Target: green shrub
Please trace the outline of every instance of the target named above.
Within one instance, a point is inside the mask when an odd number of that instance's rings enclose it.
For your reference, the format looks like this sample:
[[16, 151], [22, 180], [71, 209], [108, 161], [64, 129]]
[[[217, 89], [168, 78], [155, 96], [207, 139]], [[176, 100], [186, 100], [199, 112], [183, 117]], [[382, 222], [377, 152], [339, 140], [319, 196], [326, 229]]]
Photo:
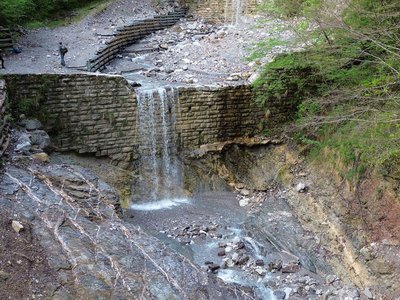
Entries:
[[312, 95], [320, 94], [325, 88], [325, 82], [324, 78], [320, 73], [318, 68], [313, 64], [306, 61], [304, 53], [294, 53], [290, 54], [285, 54], [278, 57], [272, 62], [264, 67], [259, 77], [253, 84], [253, 88], [256, 94], [255, 101], [261, 106], [268, 106], [268, 102], [273, 99], [283, 99], [294, 104], [300, 103], [303, 99]]
[[16, 24], [20, 24], [23, 25], [32, 22], [37, 26], [40, 22], [65, 17], [72, 10], [84, 7], [93, 3], [99, 2], [103, 2], [106, 0], [0, 0], [0, 25], [12, 26]]
[[[254, 83], [257, 104], [266, 106], [278, 99], [297, 101], [296, 122], [290, 127], [293, 137], [300, 143], [307, 145], [310, 159], [328, 162], [344, 171], [343, 176], [348, 179], [361, 176], [366, 169], [378, 169], [386, 176], [398, 178], [399, 172], [400, 127], [399, 123], [400, 109], [400, 55], [398, 50], [400, 15], [400, 2], [396, 0], [350, 0], [349, 5], [344, 9], [340, 20], [331, 20], [329, 15], [324, 14], [324, 9], [330, 4], [328, 0], [293, 1], [266, 0], [264, 8], [281, 15], [298, 15], [305, 18], [295, 29], [308, 39], [309, 45], [303, 52], [278, 56], [275, 61], [264, 67], [258, 80]], [[264, 41], [259, 43], [254, 55], [258, 57], [268, 50], [269, 41]], [[310, 29], [309, 24], [317, 25]], [[299, 40], [293, 40], [295, 45]], [[271, 43], [278, 44], [279, 40]]]

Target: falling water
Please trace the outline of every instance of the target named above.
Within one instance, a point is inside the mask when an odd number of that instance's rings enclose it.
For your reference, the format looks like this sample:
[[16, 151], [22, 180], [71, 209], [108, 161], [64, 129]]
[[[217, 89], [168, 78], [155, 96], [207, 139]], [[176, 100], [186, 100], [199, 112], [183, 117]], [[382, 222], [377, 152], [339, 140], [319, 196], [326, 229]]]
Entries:
[[146, 202], [153, 201], [158, 201], [173, 200], [182, 196], [183, 185], [182, 178], [182, 168], [177, 155], [177, 136], [175, 128], [176, 124], [176, 111], [178, 103], [178, 94], [176, 90], [170, 87], [161, 87], [154, 89], [141, 89], [137, 90], [138, 113], [137, 118], [137, 122], [140, 158], [139, 161], [139, 176], [138, 180], [134, 186], [134, 201]]
[[226, 0], [225, 7], [225, 23], [230, 23], [230, 24], [235, 26], [239, 24], [240, 24], [242, 13], [245, 8], [246, 4], [246, 0]]

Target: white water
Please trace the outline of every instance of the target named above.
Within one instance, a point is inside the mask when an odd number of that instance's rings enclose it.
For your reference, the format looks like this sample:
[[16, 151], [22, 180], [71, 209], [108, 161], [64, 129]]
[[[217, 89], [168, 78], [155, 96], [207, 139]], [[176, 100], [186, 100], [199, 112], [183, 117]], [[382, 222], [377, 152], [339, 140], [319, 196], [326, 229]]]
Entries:
[[241, 22], [242, 13], [245, 8], [246, 4], [246, 0], [226, 0], [225, 7], [225, 23], [230, 24], [234, 26], [239, 25]]
[[133, 191], [134, 195], [133, 200], [142, 202], [155, 201], [162, 199], [174, 199], [182, 197], [183, 184], [182, 177], [182, 168], [177, 155], [177, 136], [175, 128], [178, 99], [177, 91], [170, 87], [137, 89], [137, 113], [137, 130], [139, 143], [139, 180], [134, 184]]
[[132, 204], [131, 207], [133, 210], [146, 211], [152, 211], [166, 209], [171, 209], [174, 207], [179, 206], [185, 204], [190, 204], [190, 200], [185, 198], [180, 198], [182, 199], [177, 198], [179, 199], [166, 199], [162, 200], [136, 204]]
[[249, 278], [248, 274], [244, 272], [239, 270], [229, 269], [220, 269], [217, 276], [221, 279], [228, 284], [236, 284], [240, 286], [252, 287], [255, 288], [258, 298], [264, 300], [277, 300], [273, 293], [272, 290], [266, 287], [263, 282], [255, 282], [254, 279]]

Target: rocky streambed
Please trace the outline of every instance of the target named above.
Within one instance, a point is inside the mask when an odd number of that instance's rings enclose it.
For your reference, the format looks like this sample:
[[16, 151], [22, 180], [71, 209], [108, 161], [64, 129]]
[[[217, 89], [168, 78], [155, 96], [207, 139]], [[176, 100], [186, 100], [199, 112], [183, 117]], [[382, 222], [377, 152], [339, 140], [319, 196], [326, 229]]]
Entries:
[[[34, 131], [14, 132], [14, 141], [0, 176], [2, 239], [1, 273], [2, 297], [48, 299], [291, 299], [373, 299], [378, 294], [372, 289], [358, 289], [332, 261], [333, 252], [321, 238], [305, 228], [290, 203], [289, 197], [306, 196], [312, 188], [303, 171], [298, 170], [297, 183], [285, 188], [277, 178], [282, 175], [282, 165], [276, 164], [284, 151], [277, 141], [239, 142], [223, 145], [213, 145], [184, 155], [186, 183], [192, 194], [188, 199], [122, 209], [118, 192], [89, 169], [79, 166], [79, 160], [72, 159], [66, 164], [52, 156], [44, 161], [34, 153], [41, 151], [37, 145], [30, 149], [21, 149], [21, 136], [31, 135]], [[256, 162], [270, 161], [256, 168], [250, 168], [249, 154], [258, 156]], [[242, 155], [239, 161], [236, 155], [238, 150]]]

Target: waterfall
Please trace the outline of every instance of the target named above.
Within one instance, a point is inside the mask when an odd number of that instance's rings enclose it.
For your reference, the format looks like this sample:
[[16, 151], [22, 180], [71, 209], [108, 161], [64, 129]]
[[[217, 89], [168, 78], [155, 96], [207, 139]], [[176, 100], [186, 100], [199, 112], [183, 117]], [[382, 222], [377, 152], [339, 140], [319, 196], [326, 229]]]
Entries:
[[240, 24], [242, 14], [245, 9], [246, 5], [246, 0], [226, 0], [225, 7], [225, 23], [230, 23], [230, 24], [235, 26], [239, 24]]
[[178, 157], [176, 126], [176, 113], [178, 105], [178, 91], [171, 87], [161, 87], [153, 89], [137, 89], [137, 129], [139, 144], [139, 177], [133, 188], [134, 195], [133, 200], [143, 202], [163, 200], [170, 200], [178, 198], [182, 195], [183, 188], [182, 171], [182, 167]]

